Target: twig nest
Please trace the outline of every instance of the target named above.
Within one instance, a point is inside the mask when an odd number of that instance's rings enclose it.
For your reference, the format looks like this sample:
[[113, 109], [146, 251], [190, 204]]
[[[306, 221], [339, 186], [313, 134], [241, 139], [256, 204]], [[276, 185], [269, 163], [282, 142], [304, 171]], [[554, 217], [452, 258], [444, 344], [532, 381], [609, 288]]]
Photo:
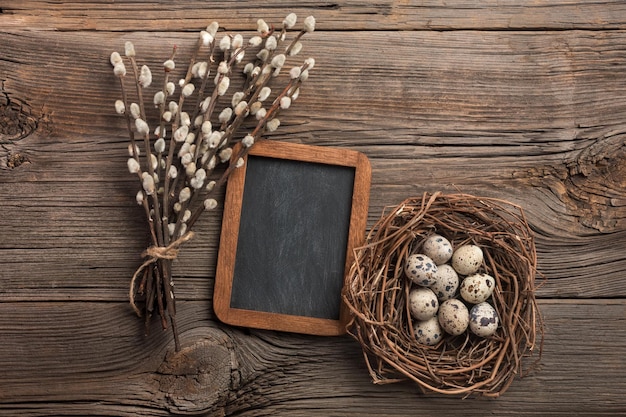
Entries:
[[354, 316], [347, 330], [362, 345], [370, 375], [375, 383], [390, 383], [406, 379], [414, 380], [422, 390], [445, 394], [499, 396], [509, 387], [516, 375], [524, 375], [530, 367], [521, 362], [535, 349], [538, 331], [542, 342], [543, 330], [535, 299], [536, 252], [533, 239], [522, 209], [511, 202], [462, 194], [425, 194], [420, 198], [409, 198], [397, 206], [388, 208], [368, 234], [366, 244], [355, 250], [355, 258], [342, 296]]

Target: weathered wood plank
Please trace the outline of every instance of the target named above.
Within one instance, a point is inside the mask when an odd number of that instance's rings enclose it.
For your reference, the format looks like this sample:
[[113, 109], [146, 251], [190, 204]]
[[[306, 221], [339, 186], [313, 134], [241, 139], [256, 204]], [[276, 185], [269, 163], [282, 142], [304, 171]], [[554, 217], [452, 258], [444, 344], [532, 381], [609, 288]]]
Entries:
[[[0, 2], [0, 371], [0, 415], [160, 415], [183, 414], [226, 415], [468, 415], [617, 415], [626, 410], [624, 373], [625, 259], [621, 249], [626, 245], [626, 86], [621, 77], [626, 61], [626, 5], [620, 1], [471, 2], [466, 0], [414, 2], [263, 2], [202, 1], [166, 2], [30, 1]], [[107, 60], [111, 50], [123, 48], [124, 40], [134, 40], [141, 58], [154, 67], [162, 62], [174, 44], [180, 45], [179, 58], [187, 57], [197, 31], [216, 18], [227, 31], [253, 29], [259, 16], [278, 24], [288, 11], [317, 16], [317, 31], [308, 38], [304, 50], [319, 62], [297, 105], [287, 113], [274, 139], [326, 146], [342, 146], [366, 152], [375, 168], [368, 224], [375, 222], [383, 207], [428, 190], [461, 191], [507, 199], [524, 206], [537, 238], [540, 271], [548, 278], [538, 293], [547, 331], [544, 357], [539, 372], [516, 382], [499, 401], [461, 400], [419, 395], [412, 384], [371, 385], [357, 344], [349, 338], [321, 338], [234, 329], [217, 323], [210, 307], [221, 212], [206, 216], [196, 226], [197, 237], [183, 251], [174, 268], [184, 352], [171, 355], [171, 334], [154, 327], [148, 337], [126, 301], [128, 281], [148, 240], [142, 214], [133, 201], [137, 185], [126, 172], [124, 126], [111, 107], [118, 94]]]
[[[550, 279], [538, 292], [543, 297], [613, 297], [626, 295], [626, 284], [622, 278], [626, 260], [614, 247], [625, 246], [626, 215], [624, 133], [626, 129], [626, 88], [614, 71], [626, 63], [626, 32], [576, 32], [504, 33], [460, 32], [342, 33], [342, 43], [333, 34], [319, 33], [310, 38], [310, 51], [320, 61], [300, 103], [287, 114], [275, 139], [327, 146], [346, 146], [363, 151], [371, 158], [374, 171], [369, 225], [373, 224], [384, 207], [427, 190], [463, 191], [509, 199], [525, 207], [531, 224], [536, 229], [541, 271]], [[39, 123], [34, 134], [20, 139], [7, 137], [0, 155], [6, 169], [0, 169], [0, 191], [3, 203], [1, 260], [10, 267], [1, 272], [3, 292], [13, 300], [49, 299], [120, 300], [126, 296], [127, 279], [137, 266], [147, 238], [141, 211], [133, 202], [137, 185], [125, 171], [125, 135], [122, 121], [113, 116], [112, 103], [119, 93], [107, 62], [109, 52], [131, 37], [148, 62], [157, 64], [172, 43], [181, 43], [181, 57], [195, 35], [140, 33], [131, 35], [81, 33], [79, 42], [73, 33], [10, 32], [1, 34], [4, 59], [0, 61], [4, 101], [19, 102]], [[198, 224], [199, 237], [184, 250], [174, 271], [186, 283], [178, 288], [182, 299], [207, 299], [210, 295], [220, 223], [219, 211]], [[360, 50], [376, 51], [383, 38], [396, 45], [387, 53], [393, 66], [372, 59], [364, 67]], [[9, 156], [23, 154], [28, 161], [15, 169], [7, 169]]]
[[[69, 298], [84, 300], [120, 300], [126, 298], [128, 282], [133, 271], [140, 263], [140, 254], [147, 244], [146, 226], [130, 196], [126, 204], [93, 208], [77, 205], [64, 208], [44, 206], [3, 206], [3, 212], [10, 214], [1, 220], [3, 235], [0, 257], [4, 266], [0, 273], [3, 296], [13, 300], [65, 300]], [[608, 235], [600, 234], [585, 236], [563, 233], [560, 239], [552, 235], [537, 234], [537, 242], [540, 271], [548, 278], [538, 292], [540, 297], [616, 297], [626, 295], [626, 285], [623, 280], [624, 262], [623, 254], [614, 248], [625, 246], [626, 232], [616, 232]], [[208, 299], [211, 295], [221, 218], [219, 210], [201, 220], [196, 229], [198, 237], [185, 247], [174, 267], [174, 272], [177, 277], [177, 295], [183, 299]], [[542, 227], [542, 217], [548, 215], [547, 223], [550, 228], [558, 228], [557, 215], [542, 199], [542, 194], [520, 188], [507, 188], [507, 192], [498, 196], [513, 199], [522, 204], [528, 204], [527, 215], [534, 226]], [[372, 188], [371, 223], [385, 204], [400, 202], [407, 195], [419, 195], [422, 189], [412, 185], [396, 185], [391, 192], [379, 183]], [[387, 168], [377, 168], [374, 178], [386, 175], [391, 171]], [[131, 197], [135, 192], [122, 185], [119, 192], [127, 191]], [[441, 183], [439, 188], [454, 192], [454, 188]], [[507, 187], [506, 183], [494, 181], [493, 185]], [[408, 162], [401, 172], [410, 172]], [[404, 180], [412, 183], [411, 177], [405, 174]], [[526, 198], [515, 196], [515, 190]]]
[[[338, 40], [336, 33], [315, 33], [307, 40], [303, 55], [317, 57], [318, 64], [304, 92], [307, 104], [290, 109], [290, 133], [301, 128], [310, 140], [314, 129], [316, 140], [332, 140], [337, 144], [354, 143], [348, 135], [359, 134], [359, 145], [387, 144], [391, 138], [396, 145], [428, 145], [430, 153], [399, 147], [384, 156], [441, 156], [449, 154], [471, 157], [485, 155], [493, 147], [507, 155], [532, 157], [538, 154], [578, 151], [600, 136], [624, 131], [621, 115], [626, 109], [625, 88], [616, 73], [626, 59], [626, 37], [622, 31], [596, 32], [575, 31], [559, 32], [344, 32]], [[173, 46], [179, 45], [178, 58], [183, 63], [196, 34], [135, 33], [131, 35], [111, 33], [72, 33], [2, 32], [3, 56], [0, 62], [5, 93], [17, 101], [28, 97], [27, 105], [43, 119], [41, 128], [53, 124], [53, 134], [41, 151], [59, 142], [59, 135], [72, 134], [71, 142], [79, 153], [94, 144], [82, 135], [109, 134], [123, 127], [122, 120], [114, 117], [111, 104], [119, 95], [107, 61], [110, 51], [123, 49], [124, 40], [132, 39], [142, 61], [156, 68], [168, 56]], [[361, 51], [369, 51], [375, 55], [364, 61]], [[366, 127], [358, 130], [353, 126], [364, 122]], [[341, 137], [325, 137], [329, 131]], [[121, 132], [114, 137], [124, 140]], [[43, 68], [48, 76], [42, 78]], [[98, 138], [105, 143], [111, 139]]]
[[138, 1], [119, 3], [110, 3], [90, 1], [67, 1], [56, 3], [40, 0], [0, 3], [0, 27], [46, 30], [90, 30], [117, 31], [140, 30], [172, 31], [191, 30], [195, 27], [206, 25], [207, 20], [218, 20], [227, 30], [238, 30], [251, 27], [259, 17], [280, 24], [287, 13], [292, 11], [303, 17], [312, 14], [316, 15], [321, 30], [419, 30], [498, 29], [504, 30], [529, 29], [588, 29], [597, 30], [622, 29], [626, 27], [626, 8], [622, 2], [616, 0], [597, 2], [587, 0], [572, 2], [565, 1], [501, 2], [475, 2], [468, 0], [412, 2], [387, 0], [374, 2], [332, 1], [334, 2], [266, 0], [261, 7], [257, 2], [245, 1], [217, 1], [207, 2], [196, 0], [174, 3], [162, 1]]
[[83, 413], [105, 415], [167, 415], [168, 411], [186, 414], [205, 412], [212, 415], [407, 415], [419, 410], [422, 414], [483, 416], [486, 412], [497, 415], [535, 415], [538, 410], [545, 414], [560, 415], [619, 412], [626, 408], [626, 381], [622, 376], [626, 370], [624, 338], [626, 304], [625, 300], [555, 301], [544, 300], [539, 305], [546, 318], [547, 335], [540, 368], [525, 378], [516, 380], [503, 398], [491, 401], [476, 399], [451, 401], [447, 398], [419, 394], [416, 386], [410, 383], [380, 386], [371, 383], [357, 343], [348, 337], [310, 337], [281, 333], [254, 331], [250, 334], [232, 328], [216, 326], [207, 302], [184, 302], [179, 305], [184, 351], [178, 356], [166, 356], [170, 333], [156, 330], [148, 337], [141, 336], [140, 323], [132, 318], [130, 309], [124, 303], [0, 303], [0, 370], [3, 376], [3, 388], [0, 392], [0, 411], [29, 416]]

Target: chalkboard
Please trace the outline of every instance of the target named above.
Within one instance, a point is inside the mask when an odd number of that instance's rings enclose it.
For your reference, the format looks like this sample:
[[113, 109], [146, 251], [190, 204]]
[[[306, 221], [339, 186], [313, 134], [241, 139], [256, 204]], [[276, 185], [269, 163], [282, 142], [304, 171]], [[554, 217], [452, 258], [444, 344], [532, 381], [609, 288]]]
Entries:
[[371, 172], [367, 158], [361, 153], [349, 150], [270, 141], [263, 141], [254, 145], [241, 168], [237, 169], [229, 179], [226, 194], [214, 294], [214, 309], [220, 320], [231, 325], [321, 335], [336, 335], [344, 333], [349, 313], [340, 298], [346, 274], [353, 260], [352, 249], [362, 243], [365, 236]]

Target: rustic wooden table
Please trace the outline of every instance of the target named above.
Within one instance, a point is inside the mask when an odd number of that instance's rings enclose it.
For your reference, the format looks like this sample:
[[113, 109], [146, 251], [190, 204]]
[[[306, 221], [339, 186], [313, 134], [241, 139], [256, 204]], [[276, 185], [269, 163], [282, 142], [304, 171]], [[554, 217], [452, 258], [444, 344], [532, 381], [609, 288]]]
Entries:
[[[626, 3], [593, 1], [476, 2], [470, 1], [287, 2], [213, 1], [143, 2], [0, 0], [0, 414], [5, 415], [332, 415], [608, 415], [626, 412], [626, 144]], [[364, 152], [371, 159], [373, 174], [368, 226], [372, 225], [386, 206], [427, 191], [463, 192], [506, 199], [523, 206], [536, 236], [540, 272], [547, 278], [537, 293], [547, 332], [541, 366], [530, 376], [517, 380], [499, 400], [462, 399], [420, 394], [414, 384], [372, 385], [357, 342], [348, 337], [316, 337], [232, 328], [218, 323], [212, 311], [211, 303], [221, 212], [205, 215], [196, 227], [197, 237], [186, 246], [174, 265], [182, 352], [173, 355], [171, 333], [155, 330], [147, 338], [127, 302], [128, 284], [146, 244], [146, 224], [133, 199], [137, 185], [126, 169], [126, 136], [122, 120], [113, 114], [113, 101], [120, 95], [108, 61], [110, 53], [131, 39], [146, 61], [161, 63], [175, 42], [182, 57], [206, 23], [218, 19], [223, 31], [253, 31], [258, 17], [278, 24], [289, 11], [317, 17], [317, 30], [306, 39], [305, 52], [318, 61], [297, 105], [287, 112], [272, 139], [323, 146], [344, 147]]]

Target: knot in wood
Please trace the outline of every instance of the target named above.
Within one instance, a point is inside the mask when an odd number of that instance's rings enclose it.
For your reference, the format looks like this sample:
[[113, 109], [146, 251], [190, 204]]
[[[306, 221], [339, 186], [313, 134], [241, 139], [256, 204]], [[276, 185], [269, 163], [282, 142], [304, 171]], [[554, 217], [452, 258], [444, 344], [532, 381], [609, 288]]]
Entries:
[[159, 383], [159, 391], [165, 396], [167, 409], [174, 414], [221, 414], [218, 410], [225, 406], [232, 391], [237, 388], [236, 383], [233, 377], [238, 366], [232, 348], [229, 337], [216, 328], [204, 329], [205, 335], [202, 339], [183, 349], [179, 352], [170, 352], [157, 370], [157, 375]]
[[15, 142], [28, 136], [36, 130], [38, 126], [38, 122], [37, 118], [33, 116], [30, 107], [26, 104], [17, 99], [10, 98], [8, 94], [0, 83], [0, 143], [4, 143]]

